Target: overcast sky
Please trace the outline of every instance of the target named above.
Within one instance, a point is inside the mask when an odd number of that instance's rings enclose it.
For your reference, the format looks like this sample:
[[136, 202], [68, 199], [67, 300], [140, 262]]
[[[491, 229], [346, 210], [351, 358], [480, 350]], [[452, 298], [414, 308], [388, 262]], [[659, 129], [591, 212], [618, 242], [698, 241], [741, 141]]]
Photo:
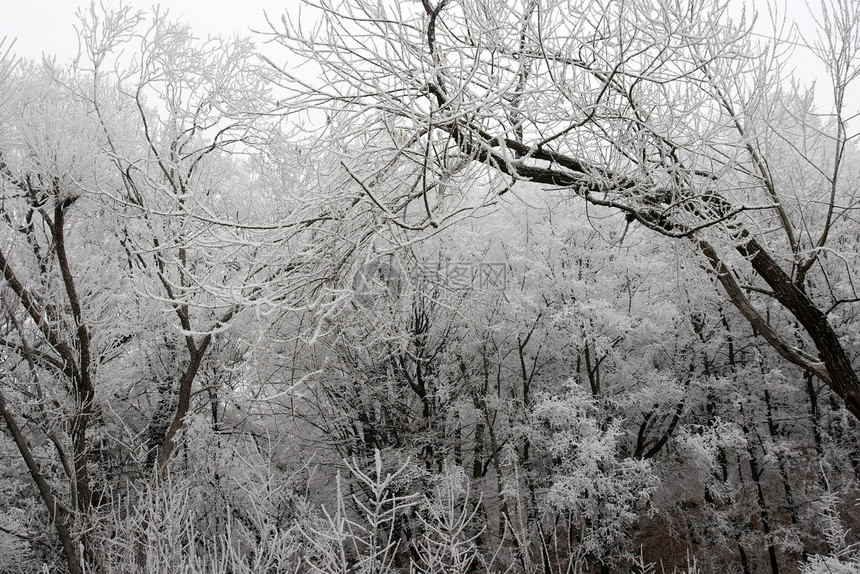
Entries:
[[[70, 61], [77, 52], [76, 33], [74, 27], [77, 23], [76, 12], [80, 7], [89, 8], [90, 0], [0, 0], [0, 38], [7, 37], [4, 49], [12, 39], [17, 39], [13, 50], [18, 56], [40, 60], [42, 54], [56, 55], [63, 61]], [[201, 37], [219, 34], [248, 33], [253, 29], [266, 29], [264, 10], [276, 22], [285, 10], [297, 10], [301, 0], [172, 0], [160, 4], [168, 8], [172, 17], [191, 24], [194, 32]], [[804, 82], [818, 81], [818, 103], [822, 108], [830, 88], [820, 63], [812, 57], [808, 50], [798, 47], [793, 65]], [[808, 15], [806, 0], [786, 0], [786, 12], [790, 19], [797, 19], [804, 33], [811, 36], [815, 24]], [[158, 0], [127, 0], [126, 3], [139, 10], [149, 11]], [[760, 2], [756, 5], [763, 12], [759, 28], [764, 34], [768, 32], [765, 2]], [[849, 111], [860, 112], [860, 87], [852, 92], [858, 103]], [[753, 0], [733, 0], [740, 4], [753, 2]], [[117, 1], [101, 0], [116, 6]], [[810, 0], [810, 5], [817, 5], [819, 0]]]
[[[89, 0], [0, 0], [0, 38], [7, 36], [7, 47], [10, 39], [16, 38], [14, 52], [21, 57], [40, 59], [43, 53], [71, 60], [77, 52], [77, 36], [74, 28], [77, 24], [76, 12], [81, 8], [88, 9], [90, 5]], [[295, 9], [299, 5], [299, 0], [173, 0], [159, 3], [176, 19], [192, 24], [193, 31], [200, 37], [219, 34], [229, 35], [235, 32], [249, 33], [250, 29], [266, 29], [264, 10], [275, 20], [279, 20], [282, 12], [291, 6]], [[147, 12], [159, 2], [155, 0], [127, 0], [125, 4]], [[101, 0], [107, 4], [118, 5], [116, 1]]]

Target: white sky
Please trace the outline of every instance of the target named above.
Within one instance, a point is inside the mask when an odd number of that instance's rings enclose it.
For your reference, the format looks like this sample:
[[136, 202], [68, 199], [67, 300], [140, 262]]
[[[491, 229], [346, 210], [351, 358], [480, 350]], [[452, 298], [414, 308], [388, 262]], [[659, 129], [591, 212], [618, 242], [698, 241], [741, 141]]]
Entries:
[[[43, 54], [59, 56], [61, 60], [71, 60], [77, 52], [77, 37], [74, 27], [78, 22], [76, 15], [78, 9], [89, 10], [90, 0], [0, 0], [0, 38], [7, 36], [6, 47], [12, 38], [17, 38], [13, 50], [18, 56], [39, 60]], [[285, 10], [298, 8], [299, 0], [173, 0], [162, 2], [155, 0], [126, 0], [124, 4], [148, 13], [154, 5], [160, 4], [174, 19], [191, 24], [195, 34], [204, 38], [208, 35], [229, 35], [236, 32], [249, 34], [251, 28], [264, 31], [267, 27], [263, 11], [276, 23]], [[119, 5], [117, 1], [101, 0], [106, 4]]]
[[[19, 56], [38, 60], [44, 55], [57, 55], [61, 61], [70, 61], [77, 52], [76, 33], [74, 27], [77, 23], [76, 12], [79, 8], [88, 9], [90, 0], [0, 0], [0, 39], [7, 38], [4, 48], [8, 47], [10, 40], [16, 39], [13, 51]], [[249, 33], [251, 29], [266, 30], [264, 10], [273, 21], [278, 21], [285, 10], [297, 11], [301, 0], [173, 0], [161, 3], [174, 18], [191, 24], [194, 32], [200, 37], [219, 34], [228, 35], [236, 32]], [[830, 87], [820, 63], [804, 47], [797, 47], [792, 65], [805, 83], [817, 80], [817, 101], [820, 108], [830, 108], [827, 104]], [[815, 22], [808, 15], [807, 0], [778, 0], [785, 3], [785, 11], [790, 21], [797, 20], [803, 33], [812, 36]], [[760, 0], [732, 0], [739, 5], [755, 3], [761, 14], [758, 28], [765, 34], [769, 34], [767, 3]], [[159, 0], [125, 0], [127, 4], [138, 10], [149, 11]], [[850, 112], [860, 112], [860, 85], [851, 92], [857, 103], [848, 107]], [[810, 5], [817, 6], [820, 0], [809, 0]], [[116, 1], [100, 0], [115, 5]]]

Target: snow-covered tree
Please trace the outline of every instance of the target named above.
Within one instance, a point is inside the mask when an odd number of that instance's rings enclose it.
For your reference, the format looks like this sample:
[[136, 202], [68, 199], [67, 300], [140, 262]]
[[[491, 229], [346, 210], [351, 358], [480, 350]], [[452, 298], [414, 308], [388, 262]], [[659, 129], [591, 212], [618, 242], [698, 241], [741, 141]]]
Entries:
[[313, 138], [336, 145], [346, 137], [360, 138], [372, 133], [374, 145], [362, 150], [376, 162], [363, 181], [388, 180], [393, 165], [404, 165], [409, 173], [399, 196], [371, 205], [373, 185], [367, 184], [368, 204], [388, 214], [405, 202], [424, 204], [404, 213], [403, 221], [418, 226], [435, 224], [457, 204], [456, 183], [481, 180], [495, 196], [515, 192], [528, 182], [563, 190], [595, 206], [608, 207], [660, 235], [688, 242], [721, 284], [726, 297], [780, 356], [828, 384], [855, 416], [860, 417], [860, 386], [851, 345], [853, 329], [843, 328], [842, 317], [853, 316], [858, 294], [834, 285], [836, 277], [851, 278], [854, 247], [852, 225], [856, 183], [846, 89], [856, 78], [860, 11], [854, 2], [825, 2], [822, 42], [817, 51], [833, 80], [833, 115], [823, 122], [813, 114], [809, 99], [789, 91], [779, 40], [769, 45], [752, 34], [750, 20], [733, 19], [728, 1], [696, 0], [659, 5], [611, 0], [578, 3], [544, 0], [506, 3], [490, 0], [395, 3], [356, 1], [307, 3], [320, 22], [312, 29], [288, 18], [271, 30], [273, 38], [320, 69], [319, 80], [308, 80], [280, 66], [283, 87], [293, 92], [282, 101], [287, 110], [323, 109], [326, 116]]

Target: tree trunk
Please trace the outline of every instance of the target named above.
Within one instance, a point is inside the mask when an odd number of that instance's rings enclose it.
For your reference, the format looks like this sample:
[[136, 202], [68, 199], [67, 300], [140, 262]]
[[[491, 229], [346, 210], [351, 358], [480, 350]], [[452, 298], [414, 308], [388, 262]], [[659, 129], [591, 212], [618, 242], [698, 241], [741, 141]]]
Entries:
[[764, 534], [767, 540], [767, 547], [770, 565], [772, 574], [779, 574], [779, 568], [771, 530], [770, 517], [766, 504], [760, 478], [762, 471], [758, 470], [758, 465], [753, 448], [748, 438], [747, 445], [749, 457], [749, 466], [756, 492], [760, 515]]
[[69, 527], [72, 522], [70, 512], [60, 503], [56, 499], [49, 484], [41, 473], [38, 463], [30, 450], [26, 440], [16, 420], [7, 408], [4, 395], [0, 391], [0, 412], [27, 467], [39, 491], [41, 497], [47, 508], [51, 519], [59, 537], [70, 574], [80, 574], [82, 570], [77, 558], [75, 547]]
[[164, 440], [158, 450], [157, 459], [157, 474], [159, 480], [163, 478], [169, 460], [174, 448], [176, 435], [181, 428], [190, 407], [191, 391], [192, 385], [212, 336], [207, 335], [197, 349], [191, 353], [191, 359], [180, 381], [179, 390], [179, 400], [174, 417], [165, 434]]
[[[789, 471], [784, 454], [777, 447], [776, 454], [780, 478], [782, 482], [790, 515], [791, 523], [793, 527], [797, 528], [799, 521], [797, 509], [794, 500], [793, 491], [789, 479]], [[766, 388], [764, 395], [767, 412], [767, 419], [769, 434], [775, 445], [779, 438], [779, 430], [774, 419], [772, 402], [769, 391]], [[802, 549], [802, 557], [805, 562], [807, 555], [805, 546]]]
[[846, 408], [860, 421], [860, 380], [837, 335], [829, 323], [825, 314], [815, 306], [805, 293], [757, 242], [752, 237], [746, 242], [737, 246], [738, 252], [750, 259], [754, 269], [767, 283], [773, 291], [775, 298], [796, 317], [812, 340], [817, 349], [826, 370], [827, 378], [816, 372], [814, 373], [826, 383], [842, 398]]

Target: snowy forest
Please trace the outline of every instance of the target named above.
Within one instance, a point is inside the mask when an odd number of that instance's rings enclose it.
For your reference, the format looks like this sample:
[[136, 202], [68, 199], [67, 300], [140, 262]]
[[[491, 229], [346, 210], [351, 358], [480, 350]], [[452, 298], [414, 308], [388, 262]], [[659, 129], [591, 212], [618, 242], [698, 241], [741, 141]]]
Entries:
[[[819, 31], [801, 36], [776, 4], [744, 10], [725, 0], [302, 0], [249, 35], [204, 38], [162, 8], [147, 12], [95, 3], [78, 14], [79, 55], [70, 63], [20, 58], [7, 37], [0, 49], [0, 573], [372, 574], [847, 573], [860, 571], [860, 117], [852, 92], [860, 80], [860, 2], [825, 0], [810, 16]], [[811, 49], [830, 82], [805, 83], [789, 61], [798, 45]]]

